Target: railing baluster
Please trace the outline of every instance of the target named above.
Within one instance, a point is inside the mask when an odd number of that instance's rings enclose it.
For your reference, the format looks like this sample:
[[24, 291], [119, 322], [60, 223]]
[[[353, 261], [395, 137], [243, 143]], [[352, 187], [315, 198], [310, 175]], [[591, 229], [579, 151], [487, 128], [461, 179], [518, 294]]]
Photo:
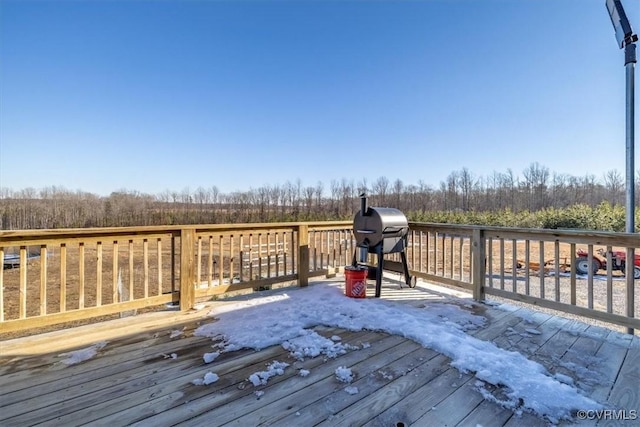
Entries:
[[500, 238], [499, 240], [500, 244], [499, 243], [500, 251], [500, 289], [503, 290], [505, 289], [505, 280], [504, 276], [505, 266], [505, 249], [504, 238]]
[[254, 280], [253, 269], [253, 236], [250, 232], [249, 237], [248, 247], [249, 267], [249, 280]]
[[576, 244], [571, 242], [570, 247], [570, 252], [572, 261], [571, 265], [570, 284], [570, 304], [575, 306], [577, 302], [576, 281]]
[[[299, 228], [298, 230], [298, 234], [291, 230], [291, 237], [290, 235], [291, 241], [291, 251], [290, 262], [292, 274], [299, 273], [297, 270], [296, 257], [296, 252], [295, 248], [297, 247], [296, 244], [296, 233], [298, 236], [298, 242], [300, 238], [299, 233]], [[308, 247], [308, 231], [305, 231], [306, 235], [307, 243], [307, 249]], [[308, 255], [308, 250], [307, 253]]]
[[162, 281], [163, 277], [162, 270], [163, 263], [162, 262], [162, 239], [158, 237], [156, 246], [157, 252], [157, 272], [158, 284], [157, 282], [158, 288], [158, 295], [163, 295], [163, 285]]
[[129, 289], [124, 290], [125, 294], [126, 301], [133, 301], [135, 298], [135, 262], [133, 252], [134, 247], [133, 244], [133, 239], [129, 239]]
[[408, 268], [415, 270], [416, 266], [416, 230], [410, 230], [409, 233], [410, 244], [409, 246], [411, 249], [411, 263]]
[[271, 267], [272, 257], [271, 255], [272, 251], [270, 239], [270, 233], [268, 232], [266, 233], [267, 249], [267, 278], [271, 278]]
[[459, 280], [463, 281], [464, 279], [464, 259], [463, 252], [465, 239], [464, 235], [460, 237], [459, 246], [459, 256], [460, 260], [459, 269]]
[[454, 236], [450, 234], [449, 241], [449, 277], [453, 279], [454, 265]]
[[351, 263], [349, 251], [349, 245], [350, 233], [345, 230], [340, 230], [340, 247], [341, 252], [340, 263], [339, 267], [348, 265]]
[[329, 252], [328, 247], [328, 232], [326, 231], [322, 231], [319, 233], [320, 237], [320, 268], [321, 270], [325, 268], [325, 260], [327, 264], [328, 262], [328, 256]]
[[19, 318], [22, 319], [26, 318], [27, 310], [27, 250], [25, 246], [20, 246], [20, 283], [19, 287], [20, 291], [19, 300]]
[[444, 277], [446, 274], [445, 259], [446, 249], [445, 251], [446, 245], [446, 233], [440, 233], [439, 235], [441, 243], [440, 248], [440, 252], [441, 274]]
[[176, 262], [176, 235], [172, 235], [171, 240], [171, 279], [170, 277], [171, 283], [171, 292], [173, 295], [176, 291], [176, 269], [177, 271]]
[[488, 262], [487, 263], [488, 272], [487, 270], [488, 277], [488, 285], [489, 287], [493, 287], [493, 240], [494, 239], [491, 238], [487, 239], [487, 254], [486, 254]]
[[103, 246], [101, 241], [98, 241], [96, 245], [96, 306], [98, 307], [102, 306], [102, 298], [103, 288], [102, 290], [103, 283], [102, 279], [103, 275]]
[[593, 249], [593, 245], [589, 243], [588, 248], [588, 262], [589, 268], [587, 280], [587, 302], [588, 308], [593, 309], [593, 288], [594, 272], [592, 267], [594, 264]]
[[423, 241], [422, 243], [424, 233], [422, 231], [418, 231], [418, 246], [419, 250], [418, 255], [418, 271], [422, 272], [424, 271], [422, 265], [423, 267], [423, 250], [424, 252]]
[[244, 241], [243, 234], [240, 234], [239, 237], [239, 281], [242, 282], [244, 281], [244, 249]]
[[[314, 241], [314, 245], [318, 250], [318, 262], [320, 269], [319, 267], [320, 271], [324, 262], [324, 231], [319, 231], [316, 233], [318, 241]], [[314, 268], [315, 271], [319, 270], [316, 268]]]
[[434, 261], [433, 263], [434, 271], [433, 269], [434, 275], [438, 275], [438, 269], [439, 247], [439, 233], [435, 232], [434, 234], [433, 243], [434, 246], [433, 251], [433, 257]]
[[67, 278], [66, 271], [67, 261], [66, 257], [67, 253], [66, 248], [67, 250], [66, 244], [62, 243], [60, 249], [60, 312], [66, 312], [66, 292]]
[[526, 238], [525, 243], [525, 295], [530, 295], [530, 240]]
[[439, 241], [439, 237], [440, 237], [438, 232], [434, 232], [433, 235], [433, 274], [438, 275], [438, 253], [440, 245], [438, 241]]
[[[322, 256], [321, 253], [322, 238], [321, 233], [316, 231], [312, 232], [310, 230], [309, 234], [309, 238], [310, 242], [309, 246], [310, 250], [313, 248], [313, 270], [317, 272], [318, 266], [318, 259]], [[317, 241], [320, 240], [320, 243]]]
[[[198, 234], [196, 242], [196, 272], [195, 274], [196, 288], [200, 288], [202, 285], [202, 261], [203, 263], [202, 254], [202, 236]], [[213, 238], [209, 234], [208, 239], [207, 271], [207, 286], [210, 287], [212, 286], [213, 269]]]
[[559, 269], [560, 248], [559, 241], [555, 239], [554, 246], [555, 270], [554, 283], [555, 299], [556, 303], [560, 301], [560, 267]]
[[545, 271], [544, 248], [544, 242], [539, 240], [539, 262], [540, 290], [540, 298], [545, 298]]
[[606, 305], [608, 314], [613, 312], [613, 290], [612, 269], [613, 265], [612, 250], [612, 246], [606, 246], [607, 271], [606, 296]]
[[4, 307], [4, 253], [4, 249], [0, 246], [0, 262], [2, 262], [2, 267], [0, 270], [0, 322], [3, 322], [5, 320]]
[[517, 293], [517, 271], [518, 267], [517, 252], [517, 241], [516, 239], [512, 239], [512, 292]]
[[148, 241], [145, 237], [143, 240], [143, 271], [144, 293], [144, 297], [145, 299], [149, 297], [149, 262], [148, 245]]
[[279, 266], [280, 260], [280, 248], [279, 237], [280, 233], [276, 231], [274, 234], [275, 254], [275, 276], [278, 277], [280, 276], [280, 270]]
[[[473, 236], [468, 237], [469, 243], [469, 249], [468, 253], [469, 267], [469, 281], [473, 280], [472, 272], [474, 256], [473, 257], [474, 253], [472, 242]], [[483, 263], [483, 272], [484, 270], [484, 261]], [[485, 248], [483, 246], [483, 252]], [[484, 236], [484, 232], [482, 235]]]
[[[118, 242], [116, 239], [113, 243], [113, 249], [112, 268], [113, 272], [112, 283], [112, 303], [115, 303], [119, 301], [119, 291], [118, 287], [119, 275], [119, 248]], [[66, 272], [66, 266], [65, 269]]]
[[233, 234], [229, 236], [229, 281], [231, 285], [233, 283], [234, 273], [234, 266], [235, 268], [234, 261], [235, 258], [234, 253], [234, 236]]
[[41, 245], [40, 252], [40, 315], [46, 315], [47, 311], [47, 245]]
[[218, 281], [218, 286], [222, 286], [224, 283], [224, 249], [223, 240], [224, 238], [222, 234], [219, 235], [218, 244], [218, 276], [219, 274]]
[[79, 309], [83, 309], [85, 306], [85, 246], [84, 242], [79, 242], [79, 258], [78, 262], [79, 266], [79, 282], [78, 286], [79, 300]]
[[262, 260], [263, 256], [263, 247], [262, 238], [263, 234], [262, 233], [258, 233], [258, 279], [259, 279], [263, 278], [263, 264]]

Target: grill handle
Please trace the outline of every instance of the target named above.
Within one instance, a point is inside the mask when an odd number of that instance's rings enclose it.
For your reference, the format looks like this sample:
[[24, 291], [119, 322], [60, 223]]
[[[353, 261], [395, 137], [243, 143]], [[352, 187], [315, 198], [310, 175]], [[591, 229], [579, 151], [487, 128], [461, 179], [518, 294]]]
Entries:
[[373, 234], [377, 232], [374, 230], [356, 230], [357, 233], [362, 234]]
[[385, 228], [382, 233], [385, 234], [397, 233], [401, 232], [404, 228], [405, 227], [400, 227], [388, 226], [390, 227], [385, 227]]

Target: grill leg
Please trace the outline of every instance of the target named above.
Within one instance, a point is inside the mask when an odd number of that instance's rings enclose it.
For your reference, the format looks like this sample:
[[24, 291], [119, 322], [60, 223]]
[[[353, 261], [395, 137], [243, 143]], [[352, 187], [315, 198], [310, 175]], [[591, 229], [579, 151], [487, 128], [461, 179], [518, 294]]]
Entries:
[[377, 268], [376, 281], [375, 298], [379, 298], [381, 294], [381, 285], [383, 270], [383, 265], [384, 261], [382, 248], [380, 248], [377, 252], [378, 264]]
[[410, 276], [407, 259], [405, 251], [401, 251], [401, 259], [403, 267], [405, 282], [410, 287], [412, 288], [416, 286], [416, 278], [411, 276]]

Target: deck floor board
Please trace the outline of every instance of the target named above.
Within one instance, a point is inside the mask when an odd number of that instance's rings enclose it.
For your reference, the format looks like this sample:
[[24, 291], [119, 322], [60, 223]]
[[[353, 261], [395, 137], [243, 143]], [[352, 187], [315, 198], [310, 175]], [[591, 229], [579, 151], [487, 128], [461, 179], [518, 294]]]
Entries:
[[[545, 426], [546, 421], [527, 413], [516, 413], [482, 397], [473, 373], [462, 373], [450, 366], [450, 358], [405, 338], [374, 331], [351, 331], [323, 326], [315, 327], [317, 332], [325, 336], [339, 335], [343, 342], [362, 348], [333, 359], [319, 357], [296, 361], [279, 345], [258, 351], [244, 350], [223, 354], [214, 362], [215, 370], [203, 361], [202, 354], [213, 351], [211, 338], [194, 336], [194, 330], [200, 325], [214, 320], [206, 316], [207, 309], [185, 313], [171, 311], [147, 314], [45, 334], [0, 342], [0, 425], [7, 426], [46, 425], [172, 426], [261, 425], [386, 426], [399, 424], [421, 426], [442, 425], [468, 427], [479, 425], [506, 426]], [[575, 320], [516, 306], [498, 307], [494, 304], [476, 304], [460, 292], [422, 283], [416, 288], [400, 288], [393, 280], [383, 286], [382, 298], [421, 307], [434, 300], [456, 303], [487, 319], [485, 326], [467, 332], [479, 339], [491, 341], [503, 349], [517, 351], [543, 365], [552, 374], [561, 374], [571, 378], [576, 386], [592, 398], [611, 407], [640, 413], [640, 339]], [[109, 342], [96, 357], [75, 365], [65, 366], [61, 354], [89, 346], [102, 341]], [[255, 387], [247, 380], [251, 374], [263, 370], [274, 360], [290, 363], [283, 376], [272, 377], [266, 385]], [[339, 383], [334, 372], [339, 365], [351, 368], [356, 378], [351, 384]], [[214, 370], [221, 380], [208, 386], [196, 386], [191, 382]], [[589, 420], [578, 424], [603, 426], [624, 424]], [[357, 395], [344, 391], [347, 386], [359, 388]], [[304, 377], [299, 375], [301, 368], [312, 373]], [[594, 371], [602, 381], [596, 381], [589, 377]], [[227, 303], [222, 300], [206, 303], [211, 305]]]

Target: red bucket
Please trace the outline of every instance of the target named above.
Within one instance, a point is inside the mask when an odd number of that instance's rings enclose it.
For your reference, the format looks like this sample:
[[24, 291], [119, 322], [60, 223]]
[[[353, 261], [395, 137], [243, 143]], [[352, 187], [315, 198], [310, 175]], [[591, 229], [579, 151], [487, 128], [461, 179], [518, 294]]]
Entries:
[[368, 270], [366, 267], [356, 266], [345, 266], [345, 295], [352, 298], [365, 298], [366, 296], [367, 274]]

